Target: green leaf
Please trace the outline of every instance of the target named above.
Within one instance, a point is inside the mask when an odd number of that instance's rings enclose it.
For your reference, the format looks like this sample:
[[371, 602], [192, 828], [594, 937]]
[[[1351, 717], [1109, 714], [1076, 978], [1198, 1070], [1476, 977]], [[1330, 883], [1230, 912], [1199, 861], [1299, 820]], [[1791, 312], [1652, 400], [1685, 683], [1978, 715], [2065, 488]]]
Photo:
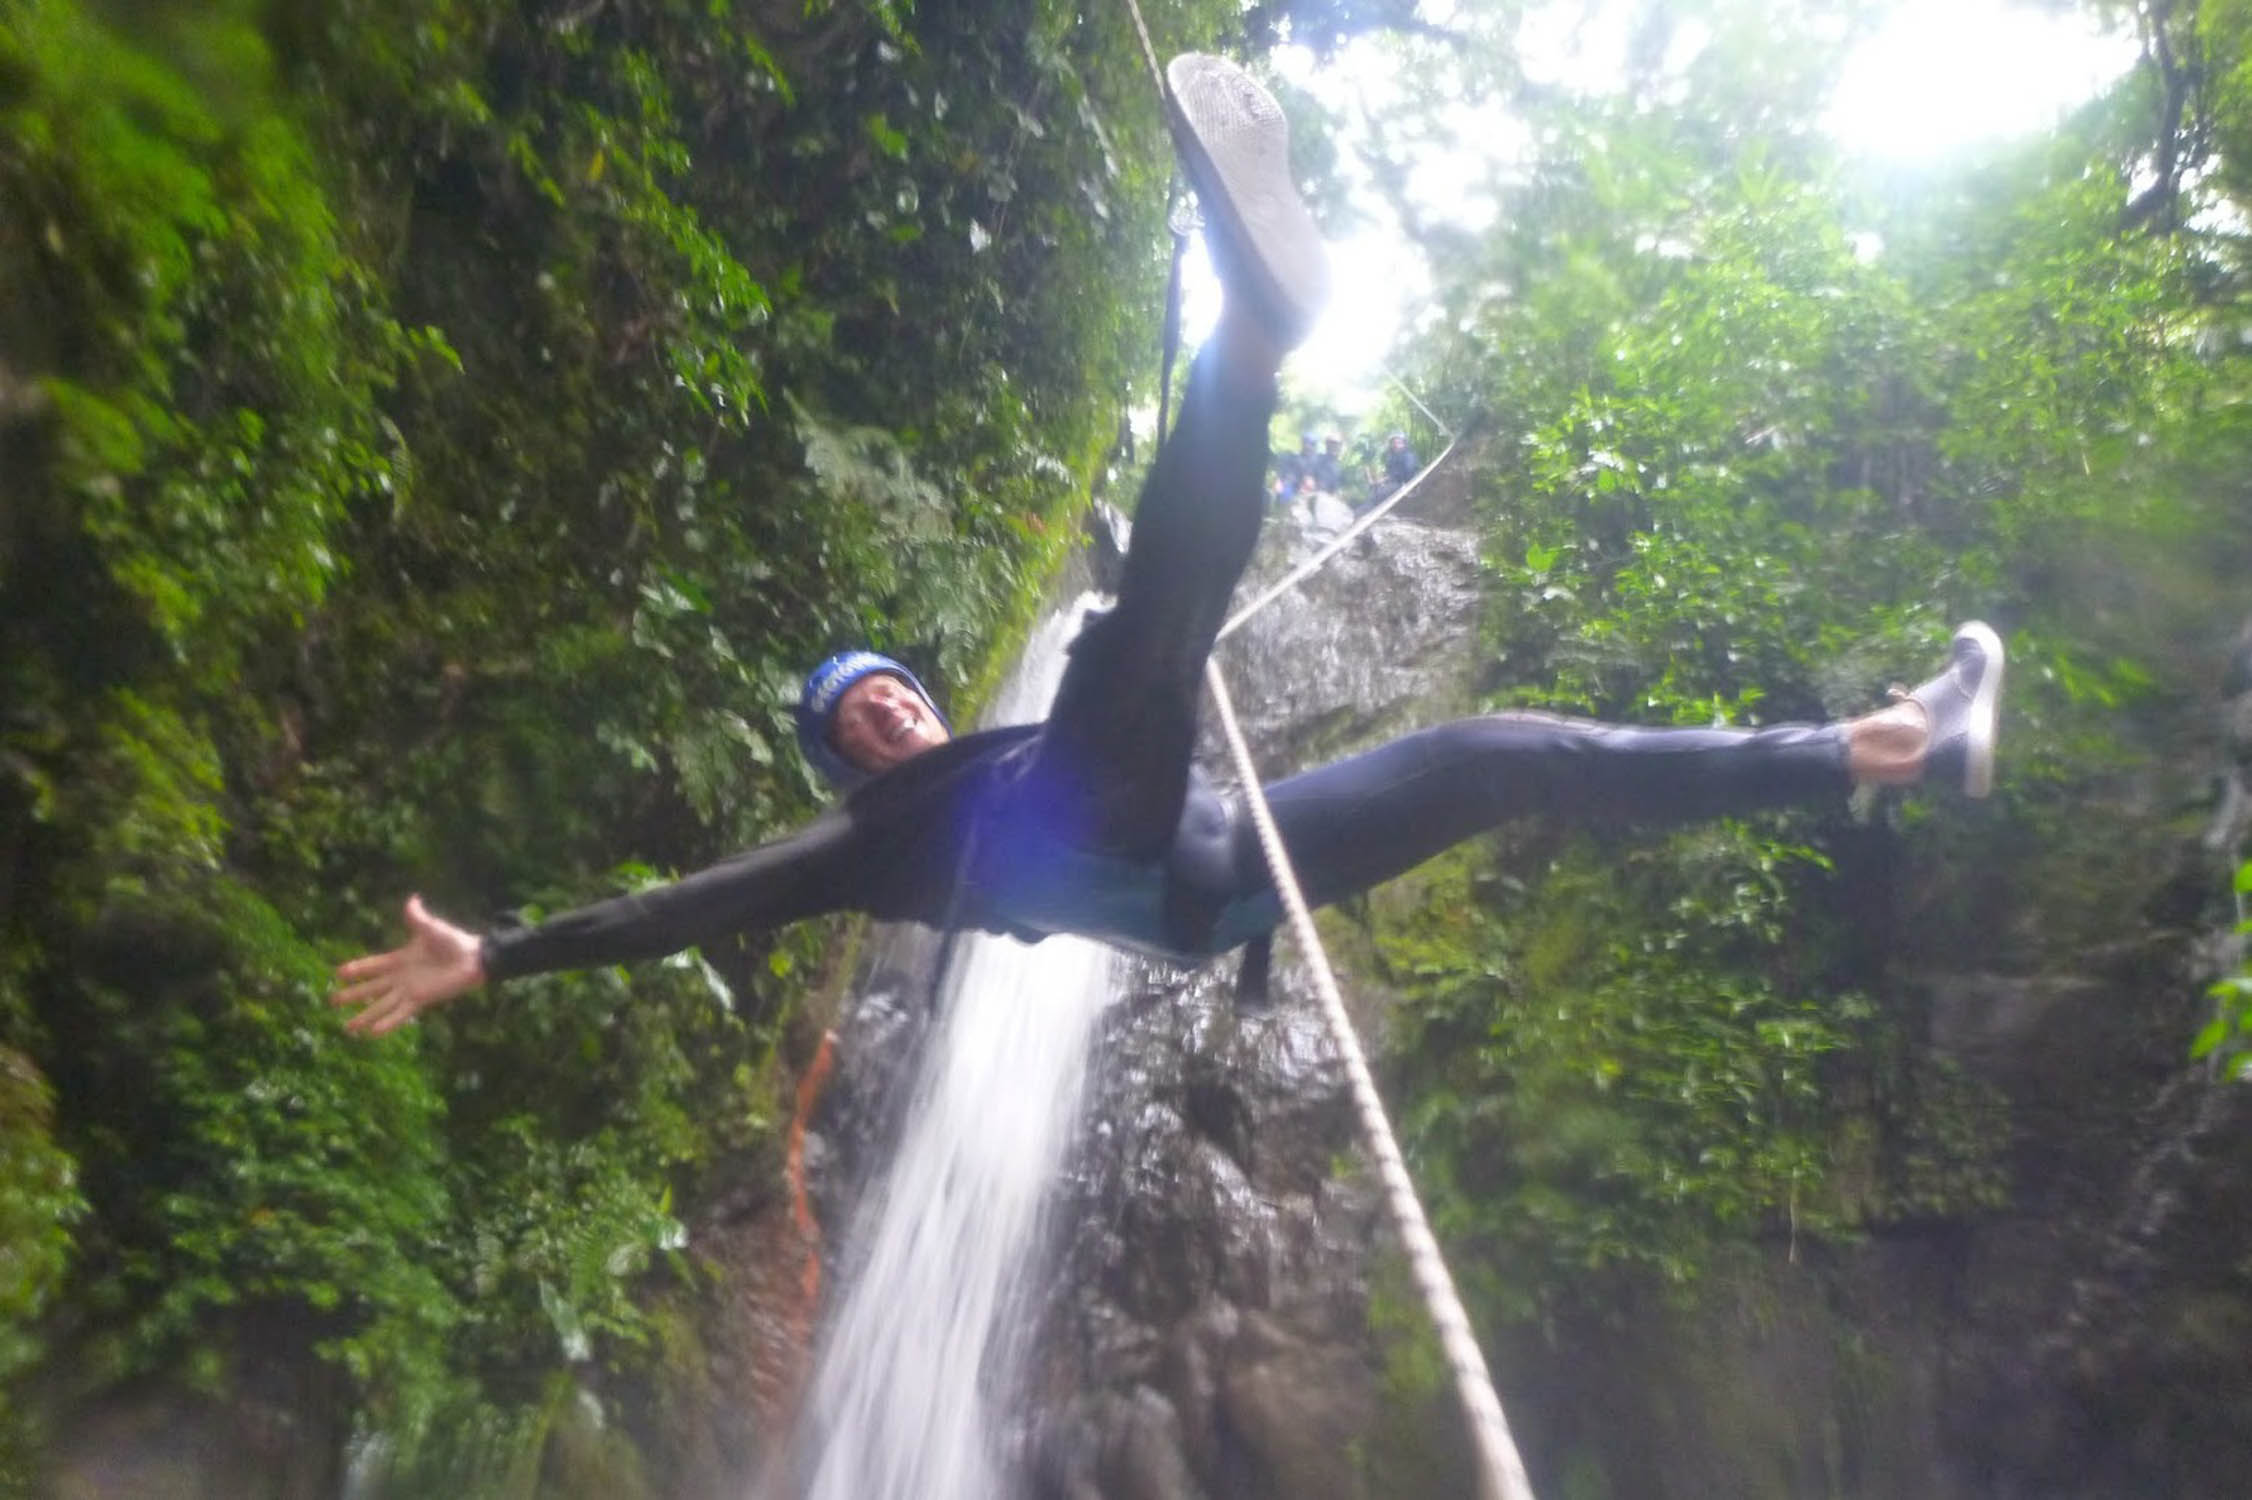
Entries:
[[863, 123], [868, 137], [875, 146], [886, 155], [896, 160], [906, 161], [908, 153], [908, 138], [904, 133], [891, 127], [883, 113], [879, 112], [866, 116]]
[[2202, 1028], [2190, 1045], [2189, 1056], [2194, 1060], [2203, 1058], [2210, 1054], [2232, 1035], [2233, 1029], [2227, 1018], [2216, 1017]]

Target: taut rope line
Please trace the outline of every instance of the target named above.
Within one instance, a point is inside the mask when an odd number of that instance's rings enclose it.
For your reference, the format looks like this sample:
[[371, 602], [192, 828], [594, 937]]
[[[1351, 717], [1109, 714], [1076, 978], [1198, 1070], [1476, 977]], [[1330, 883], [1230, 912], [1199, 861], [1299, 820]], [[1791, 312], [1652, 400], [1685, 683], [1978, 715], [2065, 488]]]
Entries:
[[1294, 935], [1303, 951], [1331, 1034], [1342, 1058], [1367, 1148], [1375, 1161], [1396, 1230], [1448, 1361], [1479, 1459], [1483, 1500], [1533, 1500], [1533, 1494], [1487, 1367], [1394, 1136], [1325, 951], [1268, 804], [1217, 662], [1208, 658], [1205, 674], [1224, 736], [1242, 782], [1244, 797]]
[[1420, 471], [1384, 500], [1363, 513], [1347, 528], [1307, 560], [1228, 618], [1217, 633], [1216, 640], [1226, 638], [1268, 605], [1314, 573], [1391, 510], [1442, 464], [1455, 448], [1457, 440], [1450, 438], [1445, 449]]
[[[1207, 658], [1205, 675], [1274, 883], [1314, 979], [1327, 1025], [1345, 1067], [1365, 1143], [1376, 1163], [1394, 1225], [1450, 1367], [1479, 1462], [1482, 1500], [1535, 1500], [1483, 1356], [1401, 1154], [1327, 956], [1270, 809], [1216, 659]], [[1312, 557], [1227, 620], [1218, 634], [1223, 638], [1319, 568], [1405, 498], [1452, 453], [1456, 442], [1450, 431], [1447, 447], [1415, 476]], [[1137, 0], [1125, 0], [1164, 110], [1171, 107], [1164, 75]], [[1409, 400], [1431, 415], [1411, 390]], [[1162, 396], [1159, 441], [1164, 437]], [[1170, 387], [1169, 358], [1163, 382]]]
[[1388, 368], [1381, 367], [1383, 373], [1429, 421], [1452, 441], [1455, 434], [1420, 398], [1408, 384]]

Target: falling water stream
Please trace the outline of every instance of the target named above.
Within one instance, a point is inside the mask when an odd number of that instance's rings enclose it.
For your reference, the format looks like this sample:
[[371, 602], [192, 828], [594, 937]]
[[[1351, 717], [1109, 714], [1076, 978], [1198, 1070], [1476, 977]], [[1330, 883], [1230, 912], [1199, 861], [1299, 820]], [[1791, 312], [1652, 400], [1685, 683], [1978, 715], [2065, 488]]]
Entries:
[[[1107, 949], [1081, 940], [1056, 937], [1036, 946], [966, 934], [940, 984], [940, 1019], [923, 1055], [895, 1158], [860, 1210], [854, 1238], [865, 1254], [824, 1341], [809, 1405], [809, 1500], [985, 1500], [1007, 1491], [999, 1437], [1007, 1430], [1016, 1370], [1037, 1301], [1042, 1212], [1076, 1122], [1093, 1023], [1112, 991], [1112, 958]], [[996, 725], [1042, 718], [1063, 672], [1066, 646], [1094, 595], [1044, 621], [988, 717]]]

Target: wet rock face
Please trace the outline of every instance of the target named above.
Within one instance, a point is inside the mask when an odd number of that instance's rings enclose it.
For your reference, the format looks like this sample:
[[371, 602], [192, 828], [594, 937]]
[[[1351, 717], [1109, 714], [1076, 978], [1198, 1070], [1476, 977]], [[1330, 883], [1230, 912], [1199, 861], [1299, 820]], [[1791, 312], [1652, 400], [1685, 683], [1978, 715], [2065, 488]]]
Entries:
[[[1269, 604], [1220, 648], [1219, 659], [1263, 776], [1272, 779], [1401, 732], [1465, 712], [1482, 607], [1477, 542], [1469, 531], [1386, 518], [1307, 579]], [[1278, 526], [1271, 529], [1239, 599], [1253, 598], [1314, 550], [1311, 545]], [[1223, 767], [1226, 754], [1214, 736], [1207, 743], [1207, 763]]]
[[[1060, 1500], [1158, 1500], [1359, 1497], [1366, 1492], [1355, 1449], [1369, 1431], [1377, 1405], [1378, 1354], [1367, 1323], [1369, 1254], [1385, 1233], [1377, 1190], [1362, 1168], [1346, 1082], [1310, 990], [1285, 945], [1264, 1006], [1238, 1006], [1229, 960], [1192, 975], [1151, 965], [1132, 994], [1111, 1007], [1100, 1036], [1084, 1133], [1059, 1204], [1058, 1288], [1041, 1336], [1032, 1386], [1040, 1395], [1026, 1465], [1028, 1494]], [[1273, 778], [1458, 711], [1467, 698], [1480, 603], [1475, 540], [1447, 527], [1385, 520], [1368, 547], [1351, 547], [1222, 646], [1221, 660], [1263, 776]], [[1313, 549], [1299, 536], [1273, 526], [1239, 599], [1252, 598]], [[1231, 781], [1217, 737], [1208, 730], [1205, 763]]]
[[1350, 1166], [1355, 1130], [1341, 1071], [1308, 998], [1280, 975], [1274, 1004], [1255, 1013], [1238, 1012], [1225, 974], [1150, 972], [1138, 991], [1112, 1008], [1098, 1044], [1096, 1091], [1078, 1158], [1059, 1205], [1061, 1271], [1032, 1386], [1050, 1397], [1033, 1436], [1028, 1493], [1040, 1496], [1352, 1496], [1361, 1493], [1349, 1447], [1373, 1408], [1374, 1356], [1365, 1331], [1365, 1256], [1378, 1229], [1377, 1194]]
[[338, 1492], [346, 1440], [340, 1409], [321, 1414], [307, 1409], [299, 1392], [279, 1403], [247, 1397], [224, 1401], [190, 1396], [152, 1396], [114, 1400], [82, 1415], [53, 1456], [52, 1494], [101, 1498], [162, 1497], [166, 1500], [319, 1500]]
[[914, 925], [883, 925], [875, 929], [845, 1016], [840, 1017], [835, 1071], [822, 1094], [807, 1137], [806, 1184], [818, 1221], [829, 1228], [832, 1246], [849, 1256], [849, 1246], [836, 1245], [871, 1175], [893, 1154], [906, 1106], [913, 1068], [932, 1027], [934, 984], [948, 946], [940, 933]]

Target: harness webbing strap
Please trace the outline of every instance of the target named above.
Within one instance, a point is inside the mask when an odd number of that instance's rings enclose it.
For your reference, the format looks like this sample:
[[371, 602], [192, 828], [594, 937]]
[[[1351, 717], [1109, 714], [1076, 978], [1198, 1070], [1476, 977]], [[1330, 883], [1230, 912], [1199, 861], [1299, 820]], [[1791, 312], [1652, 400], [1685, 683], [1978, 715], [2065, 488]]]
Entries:
[[1304, 954], [1334, 1042], [1343, 1061], [1367, 1149], [1375, 1161], [1396, 1231], [1435, 1327], [1469, 1426], [1480, 1465], [1484, 1500], [1532, 1500], [1531, 1488], [1481, 1351], [1405, 1165], [1325, 951], [1268, 804], [1217, 661], [1207, 659], [1206, 678], [1257, 834], [1292, 930]]

